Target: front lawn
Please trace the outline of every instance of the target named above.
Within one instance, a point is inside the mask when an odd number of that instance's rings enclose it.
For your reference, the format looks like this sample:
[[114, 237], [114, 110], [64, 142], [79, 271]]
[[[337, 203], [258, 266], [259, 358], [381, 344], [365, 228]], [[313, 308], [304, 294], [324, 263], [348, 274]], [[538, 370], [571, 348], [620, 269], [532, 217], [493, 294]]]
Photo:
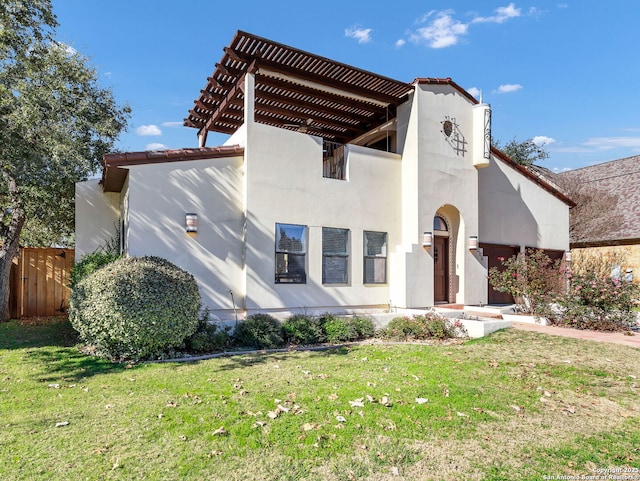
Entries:
[[0, 480], [201, 480], [541, 480], [544, 476], [593, 475], [608, 468], [640, 469], [640, 351], [625, 347], [510, 330], [476, 341], [438, 346], [373, 343], [347, 349], [222, 358], [192, 363], [115, 364], [82, 355], [73, 347], [74, 337], [66, 322], [0, 323]]

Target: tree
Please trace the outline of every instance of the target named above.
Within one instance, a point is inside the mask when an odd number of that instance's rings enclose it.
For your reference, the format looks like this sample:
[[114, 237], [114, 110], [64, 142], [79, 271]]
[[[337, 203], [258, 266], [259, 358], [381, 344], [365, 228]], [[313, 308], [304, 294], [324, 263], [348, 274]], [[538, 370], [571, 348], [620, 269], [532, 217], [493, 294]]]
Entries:
[[23, 232], [29, 244], [50, 245], [67, 245], [73, 237], [75, 183], [86, 179], [99, 170], [103, 154], [111, 150], [118, 136], [126, 127], [130, 110], [117, 105], [112, 92], [99, 86], [96, 73], [89, 65], [87, 59], [68, 46], [54, 40], [57, 23], [50, 0], [4, 0], [0, 5], [0, 283], [0, 322], [8, 319], [9, 280], [12, 261], [18, 254]]
[[503, 146], [501, 146], [499, 141], [495, 141], [495, 146], [510, 157], [514, 161], [519, 164], [525, 166], [530, 166], [547, 159], [549, 156], [548, 152], [543, 147], [536, 144], [531, 138], [520, 142], [514, 138]]

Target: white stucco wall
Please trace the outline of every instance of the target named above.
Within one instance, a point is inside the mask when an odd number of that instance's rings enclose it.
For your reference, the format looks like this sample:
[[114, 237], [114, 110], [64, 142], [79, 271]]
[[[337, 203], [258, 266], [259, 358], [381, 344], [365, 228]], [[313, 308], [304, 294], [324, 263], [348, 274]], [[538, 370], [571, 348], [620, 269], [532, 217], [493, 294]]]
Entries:
[[[166, 258], [193, 274], [200, 286], [204, 306], [209, 307], [214, 313], [224, 315], [233, 309], [229, 289], [237, 296], [243, 289], [242, 273], [243, 203], [243, 159], [239, 157], [152, 164], [130, 167], [128, 181], [128, 254], [132, 256], [153, 255]], [[196, 213], [198, 217], [198, 234], [190, 235], [185, 232], [185, 213]]]
[[[402, 132], [404, 138], [403, 153], [403, 181], [402, 194], [405, 200], [403, 239], [406, 255], [405, 264], [405, 307], [433, 306], [433, 252], [422, 247], [422, 232], [433, 232], [433, 219], [437, 212], [441, 214], [450, 222], [451, 231], [450, 298], [453, 302], [475, 304], [486, 300], [486, 270], [477, 254], [467, 249], [467, 240], [470, 235], [478, 235], [478, 170], [473, 164], [473, 150], [475, 146], [473, 136], [473, 104], [449, 85], [417, 85], [410, 108], [399, 109], [399, 115], [409, 115], [409, 120], [399, 119], [398, 125], [406, 125], [406, 133]], [[442, 122], [450, 119], [454, 125], [453, 134], [447, 138], [443, 133]]]
[[94, 179], [77, 183], [75, 189], [75, 257], [78, 261], [85, 255], [93, 252], [102, 247], [117, 235], [120, 211], [120, 193], [104, 193], [98, 179]]
[[480, 242], [525, 247], [538, 247], [548, 249], [569, 250], [569, 209], [568, 205], [499, 159], [492, 158], [490, 167], [479, 171]]
[[[246, 147], [247, 191], [247, 250], [246, 307], [250, 311], [267, 307], [312, 313], [335, 309], [356, 308], [366, 306], [387, 306], [389, 302], [389, 285], [363, 285], [363, 230], [388, 232], [388, 252], [400, 241], [401, 209], [400, 183], [401, 163], [399, 155], [355, 146], [348, 146], [348, 176], [346, 181], [322, 178], [322, 139], [303, 134], [253, 123], [248, 130], [251, 140]], [[275, 223], [308, 225], [307, 284], [275, 284]], [[346, 228], [350, 230], [350, 258], [349, 283], [345, 285], [322, 285], [322, 227]], [[387, 260], [387, 281], [393, 268], [390, 256]]]

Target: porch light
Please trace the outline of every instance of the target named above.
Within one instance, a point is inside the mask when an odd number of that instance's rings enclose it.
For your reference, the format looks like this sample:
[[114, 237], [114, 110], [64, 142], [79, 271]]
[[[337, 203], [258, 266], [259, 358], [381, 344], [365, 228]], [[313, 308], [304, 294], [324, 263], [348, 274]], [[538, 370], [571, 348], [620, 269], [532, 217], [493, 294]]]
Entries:
[[565, 262], [571, 262], [572, 260], [572, 253], [569, 249], [568, 251], [565, 251]]
[[187, 234], [197, 234], [198, 228], [198, 219], [196, 213], [185, 213], [185, 228]]
[[478, 237], [476, 236], [470, 236], [468, 240], [468, 249], [470, 250], [474, 250], [474, 251], [478, 249]]
[[432, 245], [432, 241], [433, 237], [432, 232], [424, 232], [423, 235], [423, 242], [422, 244], [424, 248], [430, 248]]

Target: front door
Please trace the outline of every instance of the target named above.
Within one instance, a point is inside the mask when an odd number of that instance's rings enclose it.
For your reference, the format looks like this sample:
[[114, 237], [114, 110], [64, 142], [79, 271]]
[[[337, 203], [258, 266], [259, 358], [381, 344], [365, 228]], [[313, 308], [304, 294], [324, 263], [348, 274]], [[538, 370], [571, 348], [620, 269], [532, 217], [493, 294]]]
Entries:
[[449, 260], [448, 237], [434, 237], [434, 248], [433, 252], [434, 264], [434, 302], [449, 302]]

